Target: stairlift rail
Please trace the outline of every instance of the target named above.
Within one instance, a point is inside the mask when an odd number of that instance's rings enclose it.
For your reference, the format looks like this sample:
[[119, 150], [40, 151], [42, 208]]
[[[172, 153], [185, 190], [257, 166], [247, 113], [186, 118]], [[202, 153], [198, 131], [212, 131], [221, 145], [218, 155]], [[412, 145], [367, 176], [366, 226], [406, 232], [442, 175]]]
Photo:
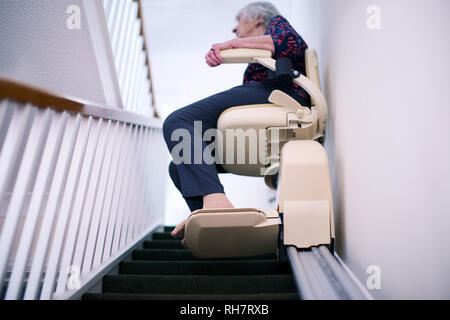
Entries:
[[304, 300], [362, 300], [371, 299], [358, 286], [337, 260], [331, 253], [326, 246], [313, 247], [308, 250], [299, 250], [292, 246], [288, 246], [287, 251], [289, 260], [300, 296]]

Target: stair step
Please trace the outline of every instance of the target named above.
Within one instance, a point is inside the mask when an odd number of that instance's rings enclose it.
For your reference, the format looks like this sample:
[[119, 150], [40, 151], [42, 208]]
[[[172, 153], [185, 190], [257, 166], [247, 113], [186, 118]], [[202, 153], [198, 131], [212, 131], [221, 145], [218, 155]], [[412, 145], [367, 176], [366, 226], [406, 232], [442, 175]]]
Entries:
[[119, 274], [151, 275], [252, 275], [285, 274], [292, 273], [288, 263], [280, 264], [273, 260], [262, 260], [258, 261], [246, 260], [240, 261], [127, 261], [120, 264]]
[[146, 249], [184, 249], [186, 248], [182, 245], [181, 241], [165, 240], [153, 240], [151, 241], [144, 241], [143, 247]]
[[119, 266], [119, 275], [106, 275], [102, 280], [102, 293], [95, 294], [91, 293], [83, 295], [82, 300], [261, 300], [296, 300], [300, 298], [288, 263], [278, 263], [276, 254], [271, 254], [249, 257], [206, 259], [197, 258], [181, 244], [181, 239], [172, 237], [169, 233], [176, 227], [172, 226], [166, 226], [158, 232], [153, 233], [151, 240], [144, 241], [142, 250], [133, 250], [131, 261], [122, 261]]
[[104, 293], [127, 293], [150, 294], [242, 294], [273, 293], [296, 293], [296, 286], [292, 275], [254, 275], [224, 276], [213, 276], [197, 275], [188, 277], [169, 275], [164, 276], [144, 275], [108, 275], [104, 277], [102, 291]]
[[189, 250], [185, 249], [169, 249], [171, 250], [163, 249], [144, 249], [133, 251], [132, 255], [132, 259], [135, 260], [184, 260], [207, 261], [215, 261], [226, 260], [230, 261], [243, 260], [276, 260], [276, 255], [272, 254], [250, 257], [219, 259], [201, 259], [194, 256]]
[[205, 295], [199, 294], [183, 294], [179, 295], [175, 294], [136, 294], [116, 293], [94, 294], [86, 294], [83, 296], [83, 300], [298, 300], [299, 298], [298, 293], [292, 293], [274, 293], [244, 294], [209, 294]]
[[155, 240], [166, 240], [181, 241], [181, 239], [180, 238], [176, 238], [171, 235], [170, 232], [154, 232], [152, 235], [152, 239]]

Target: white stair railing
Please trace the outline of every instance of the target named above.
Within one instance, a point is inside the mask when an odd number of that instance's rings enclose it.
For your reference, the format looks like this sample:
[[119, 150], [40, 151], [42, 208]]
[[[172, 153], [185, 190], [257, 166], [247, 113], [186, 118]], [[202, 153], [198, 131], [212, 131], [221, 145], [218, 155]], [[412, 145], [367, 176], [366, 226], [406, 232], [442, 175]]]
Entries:
[[111, 43], [112, 51], [120, 89], [123, 105], [125, 110], [148, 116], [158, 116], [154, 109], [155, 105], [147, 47], [146, 43], [141, 1], [135, 0], [102, 0], [104, 10]]
[[37, 88], [0, 78], [0, 273], [1, 299], [68, 299], [90, 283], [116, 259], [132, 248], [155, 228], [163, 223], [164, 186], [168, 162], [162, 134], [160, 120], [117, 109], [111, 109], [70, 98], [56, 95]]

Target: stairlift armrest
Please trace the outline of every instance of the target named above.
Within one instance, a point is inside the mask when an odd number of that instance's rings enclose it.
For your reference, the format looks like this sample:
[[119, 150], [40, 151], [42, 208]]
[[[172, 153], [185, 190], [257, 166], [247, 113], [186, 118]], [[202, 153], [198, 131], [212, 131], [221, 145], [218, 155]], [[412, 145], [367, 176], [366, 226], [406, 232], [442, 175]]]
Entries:
[[224, 61], [223, 63], [229, 63], [227, 64], [236, 63], [255, 63], [255, 58], [271, 58], [272, 54], [270, 50], [257, 49], [239, 48], [237, 49], [229, 49], [220, 51], [220, 54]]

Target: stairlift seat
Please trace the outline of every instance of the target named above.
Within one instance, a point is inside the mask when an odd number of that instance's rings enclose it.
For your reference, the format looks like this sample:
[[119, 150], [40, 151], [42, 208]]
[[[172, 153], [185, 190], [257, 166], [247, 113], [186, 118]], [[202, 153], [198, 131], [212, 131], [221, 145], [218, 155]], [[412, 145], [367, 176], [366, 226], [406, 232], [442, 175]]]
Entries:
[[[222, 134], [222, 139], [216, 139], [216, 161], [221, 164], [226, 172], [248, 176], [263, 177], [267, 185], [272, 188], [278, 187], [277, 195], [278, 207], [265, 212], [255, 208], [216, 209], [197, 210], [192, 213], [187, 220], [185, 232], [185, 243], [195, 256], [205, 258], [253, 256], [276, 252], [280, 244], [280, 215], [284, 215], [285, 226], [283, 230], [284, 244], [304, 248], [324, 244], [332, 245], [334, 237], [333, 212], [328, 162], [325, 150], [317, 140], [324, 138], [327, 113], [327, 104], [320, 90], [317, 54], [314, 50], [308, 49], [305, 54], [307, 77], [301, 76], [293, 81], [302, 86], [310, 94], [313, 104], [310, 108], [301, 105], [295, 100], [277, 89], [270, 95], [268, 104], [262, 104], [232, 107], [226, 110], [219, 116], [217, 128]], [[220, 52], [225, 63], [260, 63], [274, 71], [275, 63], [269, 51], [254, 49], [233, 49]], [[257, 139], [247, 144], [245, 136], [255, 134]], [[243, 151], [245, 155], [243, 164], [238, 161], [238, 152], [241, 157]], [[244, 148], [239, 148], [239, 139], [244, 142]], [[231, 150], [234, 159], [226, 159]], [[227, 136], [230, 130], [239, 134]], [[274, 177], [279, 177], [279, 183], [274, 183]], [[227, 139], [235, 139], [231, 145]], [[314, 187], [308, 191], [309, 185]]]

